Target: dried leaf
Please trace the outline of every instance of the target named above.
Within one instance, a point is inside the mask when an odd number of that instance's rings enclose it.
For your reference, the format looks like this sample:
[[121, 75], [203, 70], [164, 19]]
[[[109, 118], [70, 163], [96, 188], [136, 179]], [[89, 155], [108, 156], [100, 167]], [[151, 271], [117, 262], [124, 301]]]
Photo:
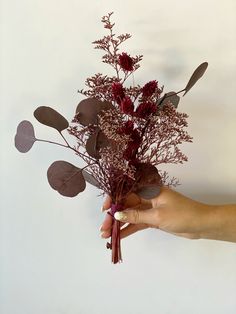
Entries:
[[84, 190], [86, 186], [85, 180], [81, 169], [76, 167], [73, 165], [67, 162], [63, 161], [55, 161], [49, 168], [47, 172], [47, 175], [48, 181], [51, 187], [59, 192], [61, 195], [69, 197], [73, 197]]
[[154, 198], [160, 194], [160, 186], [154, 185], [150, 185], [152, 186], [144, 186], [140, 188], [140, 189], [135, 192], [138, 195], [142, 198], [146, 199], [150, 199]]
[[82, 170], [82, 173], [86, 181], [92, 185], [98, 188], [100, 188], [99, 182], [90, 174], [86, 171], [84, 170]]
[[150, 199], [156, 196], [160, 193], [161, 180], [161, 176], [160, 176], [158, 171], [155, 166], [148, 164], [147, 164], [142, 163], [138, 165], [136, 173], [136, 182], [137, 182], [134, 188], [135, 193], [139, 195], [141, 197], [146, 199]]
[[25, 153], [29, 151], [33, 145], [35, 141], [37, 141], [37, 139], [35, 137], [34, 129], [33, 126], [30, 121], [25, 120], [21, 122], [20, 123], [17, 128], [17, 132], [15, 136], [15, 146], [19, 152]]
[[160, 105], [160, 108], [164, 108], [163, 107], [166, 103], [171, 102], [174, 107], [177, 108], [180, 100], [180, 98], [177, 94], [176, 96], [176, 92], [172, 91], [167, 93], [166, 92], [165, 96], [162, 97], [158, 100], [157, 105]]
[[185, 92], [183, 96], [190, 90], [203, 75], [205, 72], [208, 66], [208, 64], [209, 63], [205, 62], [203, 63], [196, 68], [196, 69], [193, 73], [191, 77], [184, 90], [185, 90]]
[[65, 129], [68, 128], [69, 124], [67, 120], [59, 113], [55, 110], [50, 107], [44, 106], [40, 106], [42, 107], [38, 107], [34, 112], [34, 115], [37, 120], [41, 123], [48, 126], [56, 129], [60, 132]]
[[108, 146], [109, 142], [109, 141], [102, 131], [98, 130], [100, 129], [98, 127], [97, 129], [88, 139], [86, 143], [86, 150], [88, 154], [92, 157], [96, 159], [99, 159], [100, 157], [99, 151], [100, 149], [105, 147]]
[[77, 118], [82, 125], [87, 126], [91, 124], [97, 125], [98, 123], [98, 114], [99, 114], [104, 110], [112, 109], [113, 105], [109, 102], [105, 101], [101, 101], [94, 98], [89, 98], [81, 101], [78, 105], [76, 109], [76, 114]]

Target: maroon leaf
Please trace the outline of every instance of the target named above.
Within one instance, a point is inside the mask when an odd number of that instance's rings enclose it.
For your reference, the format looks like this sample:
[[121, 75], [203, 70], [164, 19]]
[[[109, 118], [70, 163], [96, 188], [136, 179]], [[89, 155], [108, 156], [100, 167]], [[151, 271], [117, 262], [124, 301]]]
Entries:
[[158, 100], [157, 105], [160, 105], [161, 109], [166, 103], [171, 102], [174, 107], [177, 108], [180, 100], [180, 98], [177, 94], [176, 96], [176, 92], [172, 91], [167, 93], [166, 92], [165, 96], [164, 96]]
[[89, 98], [81, 101], [78, 105], [76, 109], [76, 114], [77, 118], [82, 125], [86, 126], [90, 124], [94, 124], [97, 125], [98, 123], [98, 115], [99, 113], [100, 115], [103, 110], [113, 109], [113, 105], [109, 102], [105, 101], [103, 102], [94, 98]]
[[34, 129], [33, 126], [30, 121], [25, 120], [21, 122], [20, 123], [17, 128], [17, 132], [15, 136], [15, 146], [19, 152], [25, 153], [29, 151], [33, 145], [35, 141], [37, 141], [37, 139], [35, 137]]
[[67, 162], [63, 161], [55, 161], [49, 168], [47, 172], [47, 175], [48, 181], [51, 187], [59, 192], [61, 195], [69, 197], [73, 197], [84, 190], [86, 186], [85, 180], [81, 169], [76, 167], [73, 165]]
[[208, 66], [208, 64], [209, 63], [205, 62], [203, 63], [196, 68], [196, 69], [193, 73], [191, 77], [184, 90], [185, 90], [185, 92], [183, 96], [190, 90], [203, 75], [205, 72]]
[[150, 199], [154, 198], [160, 194], [160, 186], [156, 185], [152, 185], [148, 186], [144, 186], [137, 190], [138, 191], [134, 192], [142, 198], [146, 199]]
[[59, 113], [55, 110], [50, 107], [44, 106], [40, 106], [42, 107], [38, 107], [34, 112], [34, 115], [37, 120], [41, 123], [50, 127], [52, 127], [56, 129], [60, 132], [65, 129], [68, 128], [69, 124], [67, 120]]
[[137, 182], [134, 188], [134, 192], [143, 198], [148, 199], [152, 198], [156, 196], [160, 193], [161, 180], [161, 176], [160, 176], [158, 171], [155, 166], [148, 164], [141, 163], [137, 166], [136, 177], [136, 182]]
[[84, 170], [82, 170], [82, 173], [86, 181], [92, 185], [98, 188], [100, 188], [99, 182], [90, 174], [86, 171]]
[[98, 129], [88, 138], [88, 139], [86, 143], [86, 150], [88, 154], [92, 157], [96, 159], [99, 159], [100, 157], [99, 151], [100, 149], [105, 147], [108, 146], [109, 142], [106, 136]]

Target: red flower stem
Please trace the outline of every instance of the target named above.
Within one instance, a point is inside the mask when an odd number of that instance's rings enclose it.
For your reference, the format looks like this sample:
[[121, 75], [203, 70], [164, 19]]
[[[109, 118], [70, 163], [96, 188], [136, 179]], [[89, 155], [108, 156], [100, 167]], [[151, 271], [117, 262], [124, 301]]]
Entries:
[[108, 214], [112, 215], [112, 222], [113, 220], [112, 227], [112, 231], [111, 240], [110, 244], [108, 241], [107, 246], [107, 248], [112, 250], [112, 256], [111, 260], [114, 264], [122, 262], [121, 246], [120, 235], [120, 222], [115, 219], [114, 216], [115, 212], [123, 210], [123, 206], [119, 204], [115, 203], [117, 204], [112, 204], [110, 213], [109, 211]]
[[[113, 57], [115, 58], [113, 59], [117, 59], [117, 55], [116, 53], [117, 47], [114, 46], [113, 37], [114, 35], [112, 31], [112, 27], [110, 30], [111, 41], [113, 49], [113, 55], [109, 48], [108, 49], [108, 53]], [[120, 80], [119, 76], [119, 72], [118, 68], [117, 61], [115, 61], [115, 65], [114, 68], [116, 71], [117, 76], [118, 80]]]
[[120, 222], [118, 221], [114, 218], [114, 220], [112, 230], [112, 238], [111, 242], [112, 250], [112, 263], [114, 263], [114, 264], [122, 262], [121, 246], [120, 235]]

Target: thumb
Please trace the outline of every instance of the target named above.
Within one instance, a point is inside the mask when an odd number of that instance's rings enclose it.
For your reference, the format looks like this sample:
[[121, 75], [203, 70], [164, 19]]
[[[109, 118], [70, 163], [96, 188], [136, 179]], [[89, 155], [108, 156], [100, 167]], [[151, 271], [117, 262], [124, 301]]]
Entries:
[[116, 212], [114, 216], [116, 220], [118, 220], [126, 223], [137, 224], [143, 223], [148, 224], [153, 224], [154, 222], [154, 214], [153, 209], [139, 210], [141, 209], [130, 208], [132, 209], [127, 209], [123, 211], [120, 211]]

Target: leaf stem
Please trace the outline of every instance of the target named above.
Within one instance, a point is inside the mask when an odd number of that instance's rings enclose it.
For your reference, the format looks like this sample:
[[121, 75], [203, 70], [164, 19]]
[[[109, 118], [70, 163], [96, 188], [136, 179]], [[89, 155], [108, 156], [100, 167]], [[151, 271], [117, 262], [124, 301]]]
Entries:
[[60, 146], [71, 149], [72, 150], [77, 154], [86, 158], [88, 158], [95, 163], [96, 163], [96, 160], [90, 157], [91, 156], [86, 156], [86, 155], [78, 151], [74, 148], [70, 146], [66, 140], [65, 140], [67, 143], [67, 145], [62, 144], [55, 142], [47, 140], [39, 139], [36, 140], [39, 141], [44, 142]]

